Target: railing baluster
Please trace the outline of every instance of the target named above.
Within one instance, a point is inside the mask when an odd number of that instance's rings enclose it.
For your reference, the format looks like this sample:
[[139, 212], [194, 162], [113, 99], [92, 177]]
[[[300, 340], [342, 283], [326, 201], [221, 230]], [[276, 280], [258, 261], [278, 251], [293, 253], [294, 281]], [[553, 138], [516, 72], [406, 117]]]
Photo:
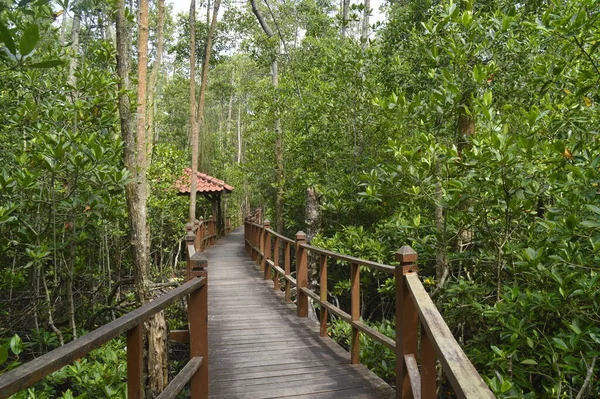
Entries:
[[143, 374], [143, 324], [138, 324], [138, 325], [127, 331], [127, 372], [128, 382], [127, 384], [128, 398], [133, 399], [139, 399], [143, 397], [143, 384], [142, 380]]
[[[189, 330], [190, 342], [189, 346], [190, 350], [190, 358], [199, 357], [203, 358], [202, 364], [198, 371], [193, 375], [190, 381], [191, 393], [192, 399], [207, 399], [209, 390], [208, 369], [208, 284], [204, 284], [200, 289], [193, 292], [189, 295], [188, 310]], [[195, 274], [199, 277], [208, 278], [206, 269], [203, 268]]]
[[263, 271], [264, 269], [263, 261], [264, 257], [264, 229], [261, 225], [261, 227], [258, 227], [258, 244], [259, 252], [257, 256], [257, 263], [259, 266], [260, 271]]
[[297, 317], [308, 317], [308, 297], [302, 290], [302, 288], [306, 288], [308, 284], [307, 255], [307, 251], [301, 245], [306, 243], [306, 234], [300, 230], [296, 235], [296, 251], [297, 295]]
[[420, 347], [421, 353], [421, 397], [424, 399], [435, 399], [437, 390], [436, 381], [436, 357], [434, 348], [430, 338], [426, 330], [421, 324], [420, 333], [421, 331], [421, 343]]
[[261, 270], [263, 270], [263, 279], [266, 280], [270, 279], [270, 269], [271, 271], [270, 264], [266, 261], [271, 259], [271, 236], [268, 230], [270, 227], [270, 221], [266, 220], [264, 223], [263, 244], [263, 257], [261, 263]]
[[[328, 273], [327, 268], [327, 255], [320, 255], [320, 270], [319, 268], [320, 276], [320, 300], [323, 302], [327, 301], [327, 297], [328, 293], [327, 286]], [[327, 329], [328, 311], [325, 306], [321, 305], [320, 312], [320, 336], [323, 337], [327, 336]]]
[[198, 229], [197, 233], [199, 237], [199, 242], [197, 246], [196, 247], [200, 252], [204, 252], [205, 246], [204, 240], [205, 238], [205, 227], [206, 229], [205, 223], [202, 216], [201, 218], [200, 216], [199, 221]]
[[[351, 321], [359, 321], [360, 317], [360, 265], [353, 263], [351, 265]], [[350, 350], [351, 356], [351, 364], [360, 364], [360, 332], [356, 327], [352, 326], [351, 341], [351, 346]]]
[[[285, 276], [290, 276], [291, 272], [291, 245], [289, 242], [285, 242], [284, 253], [284, 266]], [[285, 278], [285, 299], [287, 303], [291, 303], [291, 284], [289, 280]]]
[[[273, 261], [275, 266], [280, 267], [279, 253], [280, 249], [280, 238], [276, 235], [275, 240], [273, 255]], [[279, 274], [275, 271], [273, 281], [274, 287], [273, 285], [274, 290], [279, 291], [280, 289]]]
[[416, 272], [417, 268], [414, 263], [418, 257], [417, 253], [411, 248], [407, 246], [403, 246], [396, 254], [396, 260], [401, 263], [395, 268], [396, 300], [396, 397], [403, 399], [413, 399], [413, 395], [408, 374], [404, 360], [404, 355], [417, 353], [417, 339], [418, 317], [413, 301], [410, 297], [410, 293], [405, 281], [405, 274]]

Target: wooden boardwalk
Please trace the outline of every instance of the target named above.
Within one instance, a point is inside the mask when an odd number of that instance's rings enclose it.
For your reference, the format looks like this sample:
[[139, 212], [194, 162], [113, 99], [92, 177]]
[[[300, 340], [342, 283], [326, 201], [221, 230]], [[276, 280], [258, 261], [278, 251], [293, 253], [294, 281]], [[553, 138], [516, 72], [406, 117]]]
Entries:
[[209, 358], [210, 398], [279, 398], [286, 397], [309, 398], [393, 398], [395, 394], [391, 387], [361, 365], [350, 365], [349, 354], [329, 338], [320, 338], [317, 324], [305, 318], [297, 318], [294, 305], [286, 304], [281, 294], [274, 291], [271, 282], [263, 280], [262, 275], [244, 251], [244, 234], [241, 228], [221, 239], [205, 253], [208, 260]]

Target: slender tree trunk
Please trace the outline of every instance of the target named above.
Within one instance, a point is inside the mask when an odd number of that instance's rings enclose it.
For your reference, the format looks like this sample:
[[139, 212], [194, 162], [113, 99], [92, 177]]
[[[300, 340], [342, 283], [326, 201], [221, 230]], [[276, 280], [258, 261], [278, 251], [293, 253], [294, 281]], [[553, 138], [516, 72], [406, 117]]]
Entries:
[[71, 37], [72, 44], [71, 47], [73, 53], [70, 59], [69, 71], [68, 80], [68, 84], [74, 87], [76, 86], [75, 72], [77, 68], [78, 63], [79, 47], [80, 49], [79, 42], [80, 25], [81, 19], [81, 15], [79, 11], [76, 11], [73, 18]]
[[52, 311], [52, 307], [50, 293], [48, 288], [45, 273], [39, 268], [44, 288], [47, 305], [48, 315], [48, 323], [51, 328], [58, 338], [61, 346], [65, 345], [64, 344], [64, 339], [61, 331], [56, 327], [54, 323]]
[[442, 204], [443, 197], [442, 184], [442, 165], [441, 160], [436, 159], [435, 164], [435, 171], [437, 179], [435, 190], [435, 206], [434, 215], [437, 233], [439, 238], [438, 245], [436, 251], [436, 273], [437, 287], [436, 291], [445, 287], [447, 279], [449, 275], [449, 271], [447, 259], [447, 247], [445, 231], [446, 226], [445, 219], [444, 208]]
[[[305, 223], [306, 227], [307, 241], [310, 244], [312, 240], [321, 230], [321, 211], [319, 202], [320, 196], [316, 189], [313, 187], [309, 187], [306, 192]], [[309, 251], [308, 259], [309, 275], [308, 288], [314, 292], [318, 292], [319, 282], [319, 266], [320, 256]], [[309, 306], [309, 317], [314, 320], [318, 321], [314, 306]], [[312, 301], [310, 298], [309, 300], [312, 305]]]
[[148, 151], [147, 156], [150, 161], [152, 157], [155, 135], [154, 133], [156, 129], [154, 125], [155, 109], [155, 95], [157, 88], [158, 75], [161, 67], [164, 42], [164, 0], [158, 0], [158, 12], [157, 35], [158, 35], [157, 42], [157, 48], [156, 57], [149, 80], [148, 101], [148, 116], [147, 120], [148, 130], [151, 133], [148, 141]]
[[[208, 75], [213, 42], [216, 29], [218, 12], [220, 6], [221, 0], [214, 0], [212, 18], [208, 32], [203, 64], [202, 63], [200, 90], [197, 113], [198, 131], [200, 132], [204, 131], [205, 109], [205, 102], [207, 87]], [[204, 143], [203, 148], [202, 164], [207, 165], [206, 160], [208, 152], [208, 146], [206, 146], [207, 137], [203, 134], [202, 142]]]
[[242, 153], [242, 148], [241, 127], [241, 105], [238, 98], [238, 105], [237, 126], [237, 163], [239, 164], [241, 163]]
[[[233, 142], [232, 137], [231, 139], [232, 133], [232, 126], [233, 122], [232, 118], [233, 106], [234, 95], [232, 92], [229, 99], [228, 109], [227, 124], [227, 128], [225, 144], [226, 148], [229, 148], [230, 140]], [[233, 88], [234, 82], [234, 70], [232, 69], [231, 84]]]
[[283, 234], [284, 230], [283, 210], [284, 204], [284, 186], [283, 182], [284, 178], [283, 153], [283, 136], [281, 126], [281, 121], [279, 116], [278, 105], [279, 101], [278, 94], [278, 67], [277, 58], [275, 58], [272, 63], [271, 67], [272, 73], [272, 82], [275, 93], [274, 98], [274, 119], [275, 143], [276, 167], [276, 180], [277, 184], [276, 199], [276, 225], [277, 231]]
[[135, 256], [135, 282], [136, 294], [140, 303], [146, 302], [149, 253], [149, 233], [147, 223], [147, 200], [148, 190], [147, 171], [148, 167], [146, 131], [146, 102], [148, 51], [148, 0], [140, 0], [139, 5], [138, 28], [138, 76], [136, 126], [136, 153], [137, 165], [129, 172], [134, 172], [137, 180], [131, 188], [132, 196], [130, 211], [130, 220], [132, 220], [132, 231]]
[[[71, 239], [69, 246], [69, 258], [66, 263], [67, 265], [67, 282], [66, 286], [69, 318], [69, 324], [74, 340], [77, 336], [75, 317], [75, 310], [73, 288], [73, 282], [75, 265], [77, 241], [76, 220], [76, 213], [74, 209], [70, 216], [70, 225], [72, 226]], [[74, 15], [71, 33], [71, 46], [72, 54], [70, 60], [68, 79], [68, 84], [73, 87], [73, 93], [71, 97], [73, 102], [78, 98], [77, 83], [77, 79], [75, 73], [77, 69], [79, 57], [79, 43], [81, 14], [79, 10], [76, 10]], [[68, 182], [70, 187], [69, 192], [74, 193], [77, 188], [77, 176]], [[76, 133], [78, 129], [78, 114], [75, 113], [72, 129]]]
[[195, 27], [196, 23], [195, 12], [195, 0], [192, 0], [190, 6], [190, 92], [190, 132], [191, 138], [192, 156], [190, 194], [189, 223], [193, 223], [196, 218], [196, 176], [198, 168], [198, 128], [196, 122], [196, 96], [195, 91], [196, 87], [195, 74], [196, 59], [195, 50]]
[[[275, 141], [276, 171], [275, 180], [277, 183], [277, 188], [275, 202], [275, 211], [276, 215], [275, 225], [278, 232], [282, 234], [284, 230], [283, 209], [283, 201], [284, 191], [283, 180], [284, 176], [283, 159], [283, 137], [278, 109], [278, 66], [276, 53], [274, 54], [271, 66], [272, 79], [272, 83], [274, 90], [274, 130], [276, 138]], [[275, 34], [264, 19], [256, 3], [256, 0], [251, 0], [252, 10], [266, 35], [270, 38]]]
[[342, 36], [346, 36], [347, 34], [348, 21], [349, 9], [350, 0], [342, 0], [342, 23], [341, 32]]
[[368, 44], [369, 30], [370, 24], [369, 26], [370, 6], [370, 0], [364, 0], [364, 11], [362, 25], [361, 39], [363, 51], [367, 48]]
[[[150, 244], [147, 220], [147, 198], [148, 190], [147, 171], [148, 165], [146, 137], [146, 89], [148, 46], [148, 0], [140, 0], [138, 24], [138, 71], [137, 110], [135, 132], [132, 120], [128, 90], [130, 86], [129, 73], [129, 49], [128, 28], [125, 13], [124, 0], [119, 0], [117, 18], [117, 68], [120, 79], [119, 110], [124, 147], [124, 163], [134, 180], [126, 186], [126, 197], [129, 214], [130, 235], [134, 266], [134, 282], [136, 298], [140, 305], [148, 301], [148, 271]], [[149, 345], [148, 350], [149, 365], [147, 386], [150, 391], [157, 392], [162, 390], [166, 384], [166, 377], [161, 359], [153, 356], [158, 353], [165, 354], [165, 329], [161, 327], [161, 322], [164, 326], [164, 315], [158, 314], [146, 324], [148, 334], [147, 341]]]

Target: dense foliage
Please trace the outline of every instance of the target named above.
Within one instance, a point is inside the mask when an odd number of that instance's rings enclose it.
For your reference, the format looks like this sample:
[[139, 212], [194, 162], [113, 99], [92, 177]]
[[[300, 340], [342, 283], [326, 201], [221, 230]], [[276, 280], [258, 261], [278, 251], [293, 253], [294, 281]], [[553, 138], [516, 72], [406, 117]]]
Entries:
[[[600, 122], [600, 3], [594, 0], [478, 1], [393, 1], [370, 13], [381, 21], [371, 25], [368, 36], [361, 31], [365, 8], [353, 3], [347, 16], [330, 0], [265, 1], [258, 6], [274, 34], [266, 35], [249, 7], [227, 4], [218, 26], [207, 92], [206, 118], [201, 132], [199, 169], [236, 187], [223, 206], [237, 225], [250, 208], [263, 207], [269, 220], [282, 217], [288, 237], [311, 224], [314, 245], [389, 264], [398, 248], [407, 243], [419, 253], [420, 274], [460, 343], [498, 397], [600, 397], [600, 258], [600, 151], [598, 137]], [[132, 308], [130, 289], [132, 270], [124, 190], [131, 177], [125, 170], [118, 117], [114, 4], [85, 0], [74, 3], [0, 0], [0, 255], [0, 309], [3, 367], [43, 352]], [[172, 184], [189, 163], [189, 19], [182, 14], [165, 19], [165, 55], [155, 87], [152, 161], [150, 168], [149, 222], [151, 233], [151, 274], [154, 282], [165, 282], [177, 275], [187, 200], [174, 194]], [[361, 272], [364, 320], [386, 334], [393, 335], [393, 281], [379, 272]], [[381, 376], [393, 381], [393, 355], [383, 347], [364, 341], [361, 359]], [[349, 304], [347, 264], [331, 265], [330, 297], [347, 310]], [[318, 192], [320, 223], [305, 219], [307, 189]], [[330, 334], [344, 346], [350, 332], [340, 320], [332, 320]], [[196, 53], [203, 53], [207, 23], [197, 21]], [[82, 19], [78, 48], [74, 48], [72, 21], [77, 12]], [[151, 39], [156, 42], [156, 13], [152, 10]], [[283, 195], [283, 215], [277, 215], [276, 196]], [[199, 215], [209, 217], [210, 206], [203, 202]], [[25, 343], [22, 348], [11, 342], [17, 332]], [[277, 85], [271, 77], [274, 60], [279, 72]]]

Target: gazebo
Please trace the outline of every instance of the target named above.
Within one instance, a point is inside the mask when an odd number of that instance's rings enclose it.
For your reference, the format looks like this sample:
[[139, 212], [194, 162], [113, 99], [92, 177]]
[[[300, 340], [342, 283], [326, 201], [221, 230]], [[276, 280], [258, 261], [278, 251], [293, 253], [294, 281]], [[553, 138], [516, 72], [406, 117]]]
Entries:
[[[196, 182], [196, 193], [203, 196], [211, 202], [212, 208], [212, 215], [217, 216], [217, 225], [219, 234], [222, 234], [224, 223], [224, 218], [222, 213], [221, 198], [224, 193], [231, 193], [234, 188], [223, 181], [203, 173], [197, 171]], [[191, 180], [190, 178], [192, 174], [191, 168], [186, 168], [183, 175], [175, 182], [175, 187], [178, 191], [178, 195], [184, 195], [189, 196], [191, 192]]]

